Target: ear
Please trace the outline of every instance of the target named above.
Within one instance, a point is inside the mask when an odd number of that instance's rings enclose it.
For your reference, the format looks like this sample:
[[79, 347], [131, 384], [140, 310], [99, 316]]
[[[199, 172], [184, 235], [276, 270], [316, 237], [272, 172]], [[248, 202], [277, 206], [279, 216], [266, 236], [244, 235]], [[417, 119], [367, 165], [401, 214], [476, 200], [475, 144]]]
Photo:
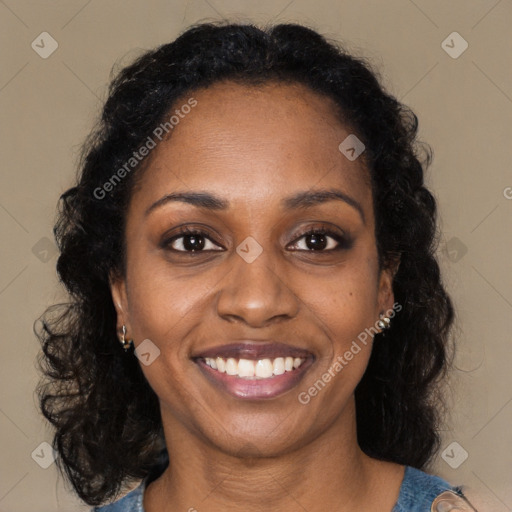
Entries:
[[125, 280], [119, 277], [115, 277], [111, 276], [110, 281], [110, 286], [111, 294], [117, 316], [116, 329], [118, 333], [122, 332], [122, 326], [125, 325], [129, 333], [130, 329], [128, 311], [128, 303], [126, 289], [126, 284]]
[[400, 255], [396, 255], [389, 259], [388, 261], [381, 270], [379, 280], [378, 300], [379, 304], [379, 312], [385, 312], [393, 309], [394, 302], [393, 281], [400, 264]]

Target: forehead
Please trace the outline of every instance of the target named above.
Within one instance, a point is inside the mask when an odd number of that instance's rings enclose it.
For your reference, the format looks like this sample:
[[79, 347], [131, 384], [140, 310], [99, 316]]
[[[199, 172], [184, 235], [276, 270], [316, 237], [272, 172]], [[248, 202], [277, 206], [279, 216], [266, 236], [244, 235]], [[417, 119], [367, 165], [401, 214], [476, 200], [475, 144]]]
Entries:
[[[233, 201], [268, 201], [278, 197], [287, 196], [295, 190], [336, 187], [357, 196], [361, 203], [372, 199], [369, 174], [362, 157], [350, 162], [339, 150], [340, 143], [353, 132], [340, 119], [337, 107], [331, 99], [319, 94], [300, 84], [270, 83], [256, 86], [225, 82], [192, 92], [176, 102], [169, 115], [180, 113], [180, 120], [169, 133], [168, 137], [158, 144], [135, 192], [150, 200], [157, 200], [159, 195], [177, 190], [207, 190]], [[180, 106], [192, 98], [198, 103], [188, 113], [180, 112]]]

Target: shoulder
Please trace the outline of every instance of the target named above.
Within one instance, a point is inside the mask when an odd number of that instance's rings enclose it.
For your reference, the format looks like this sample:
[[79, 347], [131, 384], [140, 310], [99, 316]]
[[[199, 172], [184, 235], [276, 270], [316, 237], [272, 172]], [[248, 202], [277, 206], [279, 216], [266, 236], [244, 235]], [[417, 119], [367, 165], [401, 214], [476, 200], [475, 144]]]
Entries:
[[421, 471], [410, 466], [406, 466], [403, 481], [400, 490], [399, 498], [392, 512], [428, 512], [446, 509], [437, 507], [437, 502], [449, 500], [456, 500], [454, 503], [460, 502], [462, 506], [469, 507], [459, 509], [470, 511], [474, 510], [464, 498], [460, 487], [454, 487], [442, 478]]
[[92, 512], [144, 512], [143, 503], [144, 490], [146, 484], [143, 480], [137, 487], [121, 498], [113, 503], [93, 508]]
[[[424, 472], [410, 466], [406, 466], [398, 500], [392, 512], [436, 512], [446, 508], [434, 508], [432, 504], [435, 500], [454, 504], [464, 506], [460, 510], [470, 512], [474, 510], [464, 498], [461, 487], [454, 487], [441, 478]], [[143, 499], [146, 482], [142, 481], [137, 487], [120, 499], [110, 504], [94, 508], [92, 512], [144, 512]]]

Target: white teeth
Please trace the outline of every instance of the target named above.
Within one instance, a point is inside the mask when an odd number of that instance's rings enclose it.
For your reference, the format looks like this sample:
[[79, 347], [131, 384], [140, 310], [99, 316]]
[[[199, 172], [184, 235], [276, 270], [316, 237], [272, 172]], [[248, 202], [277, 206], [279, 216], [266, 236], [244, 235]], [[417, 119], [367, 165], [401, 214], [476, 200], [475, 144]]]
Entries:
[[232, 376], [236, 376], [244, 378], [250, 378], [263, 379], [282, 374], [292, 371], [300, 367], [305, 360], [304, 358], [294, 358], [289, 356], [287, 357], [278, 357], [274, 359], [265, 359], [255, 360], [228, 358], [227, 360], [221, 357], [211, 358], [205, 358], [205, 363], [213, 369]]
[[279, 357], [274, 360], [273, 367], [273, 371], [274, 375], [280, 375], [285, 373], [285, 369], [284, 358], [280, 357]]
[[[216, 368], [219, 372], [224, 373], [225, 371], [225, 362], [223, 358], [218, 357], [215, 359], [217, 368]], [[211, 365], [213, 369], [213, 367], [211, 364], [210, 367]]]
[[255, 366], [255, 373], [256, 377], [265, 378], [270, 378], [273, 374], [273, 365], [271, 359], [265, 359], [261, 360], [258, 360]]
[[240, 359], [238, 363], [238, 375], [241, 377], [253, 377], [255, 374], [255, 366], [254, 361], [249, 360], [245, 359]]
[[238, 365], [237, 361], [233, 358], [229, 358], [226, 362], [226, 373], [229, 375], [237, 375], [238, 373]]

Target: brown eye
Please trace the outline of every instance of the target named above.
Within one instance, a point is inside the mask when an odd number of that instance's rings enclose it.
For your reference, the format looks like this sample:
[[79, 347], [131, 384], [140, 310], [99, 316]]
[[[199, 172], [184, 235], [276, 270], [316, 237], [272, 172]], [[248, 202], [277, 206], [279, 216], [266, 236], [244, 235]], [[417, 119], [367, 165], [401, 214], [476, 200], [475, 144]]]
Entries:
[[[318, 250], [333, 249], [332, 244], [333, 243], [329, 244], [330, 240], [332, 243], [332, 238], [322, 233], [312, 233], [304, 237], [306, 245], [309, 250]], [[335, 248], [338, 242], [334, 241], [334, 246]]]
[[290, 247], [294, 250], [314, 252], [314, 251], [323, 252], [333, 251], [348, 248], [350, 244], [349, 241], [340, 235], [331, 231], [323, 230], [311, 230], [301, 235]]
[[222, 250], [222, 249], [210, 239], [208, 233], [201, 231], [186, 228], [179, 231], [181, 233], [165, 240], [163, 245], [166, 249], [178, 252], [200, 252]]

